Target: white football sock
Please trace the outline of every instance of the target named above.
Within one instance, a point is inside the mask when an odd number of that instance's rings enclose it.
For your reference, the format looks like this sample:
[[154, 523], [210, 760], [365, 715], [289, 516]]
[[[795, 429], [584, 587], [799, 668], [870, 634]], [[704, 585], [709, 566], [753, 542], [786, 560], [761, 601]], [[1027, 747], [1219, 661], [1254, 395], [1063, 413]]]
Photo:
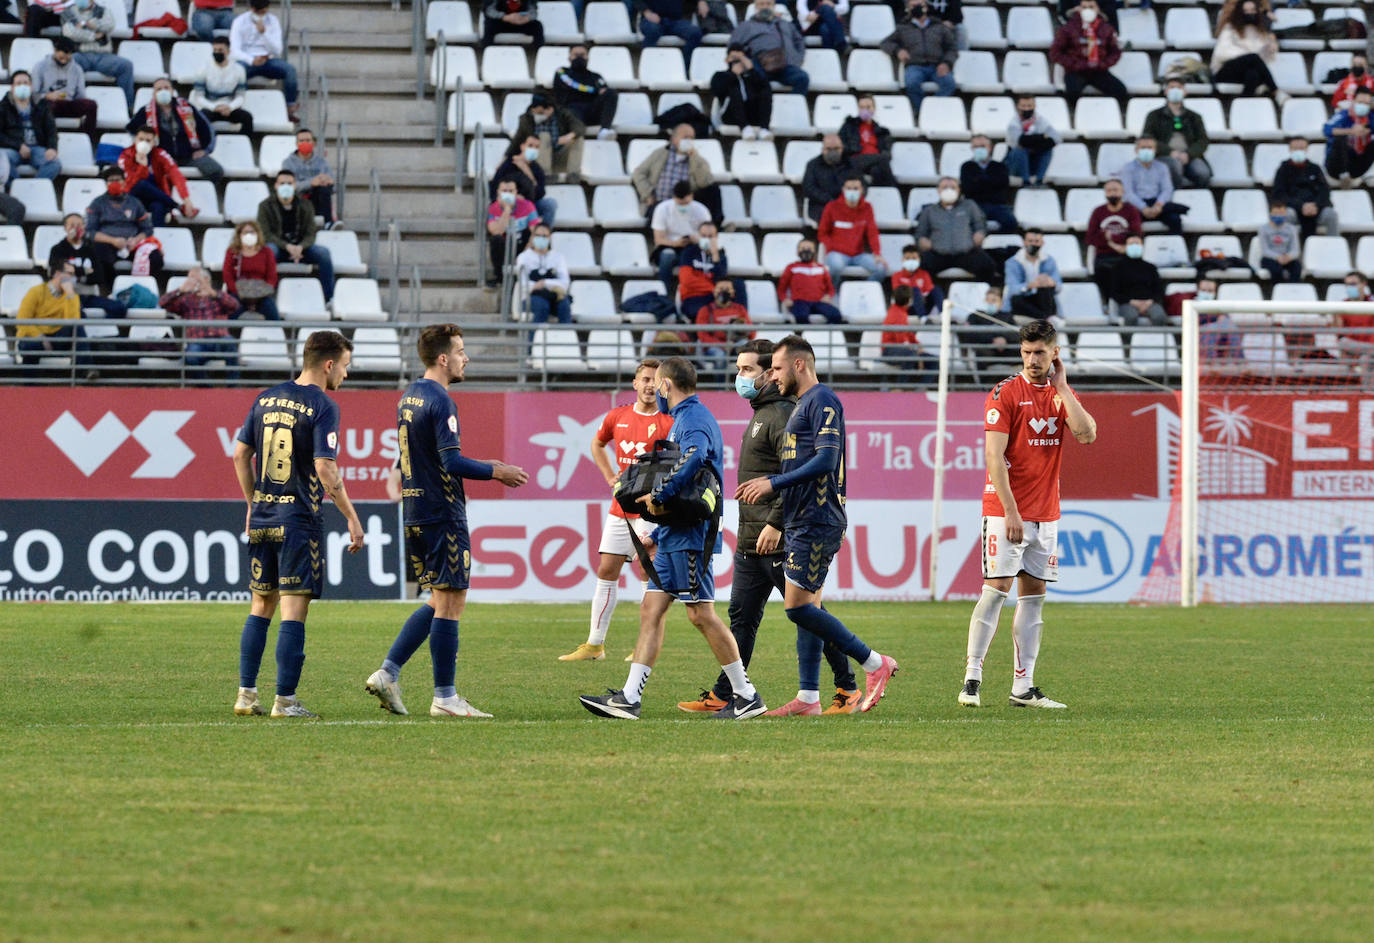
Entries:
[[1013, 615], [1013, 629], [1015, 648], [1015, 666], [1012, 693], [1018, 695], [1023, 694], [1034, 685], [1033, 672], [1040, 645], [1043, 624], [1042, 611], [1046, 596], [1042, 594], [1034, 596], [1022, 596], [1018, 598]]
[[882, 666], [882, 655], [875, 650], [871, 649], [868, 658], [863, 662], [861, 666], [865, 672], [871, 672], [875, 671]]
[[982, 666], [988, 650], [996, 632], [1001, 609], [1008, 593], [984, 585], [979, 599], [973, 611], [970, 622], [967, 652], [965, 680], [982, 680]]
[[624, 689], [625, 698], [632, 704], [637, 704], [641, 702], [643, 689], [652, 670], [649, 666], [634, 662], [631, 667]]
[[756, 690], [748, 677], [742, 660], [737, 660], [721, 667], [730, 682], [734, 693], [746, 698], [752, 698], [756, 696]]
[[799, 690], [797, 696], [796, 700], [806, 704], [818, 704], [820, 699], [819, 696], [819, 691], [813, 690]]
[[617, 601], [617, 580], [609, 581], [598, 578], [591, 606], [590, 628], [587, 645], [603, 645]]

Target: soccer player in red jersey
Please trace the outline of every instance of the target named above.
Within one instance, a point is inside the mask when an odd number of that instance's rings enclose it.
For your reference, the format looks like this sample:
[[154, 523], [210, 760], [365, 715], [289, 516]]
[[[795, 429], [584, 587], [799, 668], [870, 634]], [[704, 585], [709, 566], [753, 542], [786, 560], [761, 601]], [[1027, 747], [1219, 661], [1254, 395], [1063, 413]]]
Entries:
[[[651, 447], [657, 439], [667, 439], [673, 419], [658, 410], [653, 383], [660, 362], [647, 358], [639, 364], [633, 383], [636, 396], [634, 403], [614, 408], [606, 416], [592, 442], [591, 456], [608, 484], [613, 486], [620, 472], [634, 463], [638, 455]], [[604, 660], [604, 643], [617, 599], [617, 586], [622, 569], [629, 558], [635, 555], [628, 528], [632, 526], [645, 544], [656, 525], [635, 515], [628, 515], [613, 500], [599, 547], [600, 560], [597, 573], [597, 583], [591, 608], [590, 629], [587, 641], [568, 654], [559, 656], [559, 661]], [[614, 457], [607, 450], [607, 445], [612, 446]]]
[[1063, 437], [1067, 429], [1079, 443], [1090, 444], [1096, 439], [1096, 421], [1083, 408], [1067, 381], [1054, 327], [1043, 319], [1026, 324], [1019, 333], [1023, 371], [996, 384], [985, 402], [985, 446], [987, 470], [982, 519], [982, 555], [985, 583], [970, 622], [965, 679], [958, 703], [979, 707], [983, 663], [997, 627], [1000, 611], [1016, 577], [1019, 582], [1013, 621], [1015, 659], [1011, 706], [1064, 709], [1065, 705], [1045, 697], [1034, 684], [1033, 671], [1040, 643], [1046, 583], [1058, 580], [1057, 527], [1060, 514], [1059, 485]]

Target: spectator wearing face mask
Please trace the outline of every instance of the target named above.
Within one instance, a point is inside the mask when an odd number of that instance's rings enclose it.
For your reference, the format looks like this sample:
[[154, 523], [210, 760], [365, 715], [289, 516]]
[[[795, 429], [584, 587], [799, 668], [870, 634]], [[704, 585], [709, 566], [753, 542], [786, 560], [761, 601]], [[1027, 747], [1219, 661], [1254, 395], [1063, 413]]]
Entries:
[[119, 165], [124, 173], [129, 192], [151, 212], [154, 227], [165, 225], [169, 215], [178, 208], [178, 202], [173, 193], [180, 197], [182, 215], [187, 219], [194, 218], [199, 212], [191, 200], [185, 178], [168, 153], [156, 145], [154, 132], [144, 126], [135, 135], [134, 143], [120, 152]]
[[977, 371], [982, 372], [1019, 360], [1019, 332], [1009, 324], [1002, 312], [1003, 306], [1003, 292], [994, 285], [986, 290], [982, 303], [968, 313], [964, 323], [965, 327], [957, 332], [960, 345], [969, 350]]
[[[692, 320], [695, 324], [703, 326], [753, 325], [747, 309], [735, 300], [734, 288], [730, 282], [725, 281], [716, 285], [712, 295], [708, 296], [706, 303], [698, 307]], [[724, 372], [730, 351], [741, 343], [754, 340], [756, 332], [737, 328], [697, 332], [695, 340], [702, 352], [702, 362], [705, 369], [715, 373]]]
[[684, 247], [678, 255], [678, 278], [681, 316], [687, 321], [693, 321], [699, 309], [710, 302], [718, 287], [728, 277], [728, 262], [725, 252], [720, 248], [717, 229], [709, 220], [698, 225], [696, 240]]
[[[1167, 323], [1167, 314], [1164, 305], [1164, 288], [1157, 267], [1143, 258], [1143, 237], [1133, 235], [1127, 238], [1126, 255], [1113, 269], [1109, 299], [1117, 305], [1117, 317], [1124, 326], [1133, 327], [1143, 318], [1153, 325], [1162, 326]], [[1131, 336], [1129, 332], [1123, 332], [1123, 352], [1129, 356]]]
[[244, 65], [249, 79], [260, 77], [281, 81], [290, 119], [295, 123], [299, 122], [299, 92], [297, 70], [284, 57], [283, 30], [277, 16], [268, 12], [269, 0], [249, 0], [250, 10], [235, 18], [230, 29], [231, 57]]
[[1182, 216], [1187, 210], [1186, 206], [1171, 201], [1174, 187], [1169, 170], [1162, 162], [1156, 160], [1155, 139], [1143, 136], [1136, 141], [1135, 158], [1120, 169], [1118, 175], [1123, 185], [1125, 200], [1139, 210], [1143, 220], [1162, 222], [1171, 234], [1182, 235]]
[[1147, 114], [1141, 135], [1161, 143], [1168, 156], [1161, 156], [1161, 162], [1169, 169], [1174, 186], [1178, 187], [1187, 184], [1198, 187], [1207, 187], [1213, 173], [1203, 156], [1210, 142], [1205, 123], [1200, 115], [1184, 106], [1185, 86], [1183, 80], [1175, 78], [1166, 82], [1166, 105]]
[[[1374, 389], [1374, 314], [1343, 313], [1336, 316], [1338, 332], [1337, 349], [1345, 356], [1355, 359], [1359, 364], [1362, 390]], [[1348, 273], [1344, 280], [1344, 293], [1347, 301], [1368, 303], [1372, 300], [1367, 279], [1361, 272]]]
[[1124, 200], [1124, 188], [1120, 180], [1113, 179], [1106, 182], [1103, 187], [1105, 202], [1094, 209], [1090, 217], [1085, 236], [1088, 244], [1094, 251], [1093, 273], [1100, 292], [1105, 296], [1109, 290], [1111, 268], [1125, 257], [1127, 240], [1130, 235], [1139, 235], [1142, 231], [1142, 219], [1139, 209]]
[[956, 41], [952, 30], [941, 21], [930, 16], [930, 9], [926, 0], [910, 0], [907, 6], [907, 19], [898, 23], [892, 33], [881, 42], [881, 50], [894, 57], [901, 71], [901, 79], [906, 93], [918, 118], [925, 92], [922, 85], [927, 82], [936, 83], [936, 96], [952, 96], [957, 89], [953, 69], [958, 54]]
[[798, 261], [790, 263], [781, 274], [777, 291], [782, 311], [790, 315], [796, 323], [806, 325], [813, 314], [821, 316], [828, 323], [843, 323], [843, 317], [834, 304], [835, 288], [829, 269], [817, 259], [817, 248], [815, 242], [803, 238], [798, 245]]
[[1116, 31], [1100, 13], [1096, 0], [1082, 0], [1076, 12], [1068, 17], [1056, 33], [1048, 57], [1064, 69], [1064, 87], [1068, 104], [1071, 110], [1087, 88], [1092, 88], [1104, 95], [1115, 98], [1124, 110], [1128, 96], [1125, 86], [1110, 70], [1121, 58], [1121, 50]]
[[929, 384], [932, 380], [930, 362], [911, 328], [913, 321], [910, 314], [914, 296], [910, 286], [902, 285], [893, 289], [892, 303], [887, 310], [880, 340], [883, 362], [891, 366], [915, 372], [917, 384]]
[[717, 124], [738, 125], [741, 129], [741, 137], [745, 140], [761, 139], [768, 140], [773, 137], [770, 129], [773, 101], [770, 81], [756, 70], [744, 49], [738, 46], [730, 46], [726, 53], [726, 68], [713, 74], [709, 86], [712, 99], [712, 112]]
[[41, 98], [34, 98], [30, 74], [22, 69], [10, 74], [11, 88], [9, 94], [0, 99], [0, 151], [9, 162], [9, 178], [4, 182], [7, 188], [22, 163], [33, 167], [39, 177], [51, 180], [56, 178], [62, 170], [57, 154], [58, 137], [54, 116], [48, 103]]
[[870, 95], [863, 95], [857, 100], [858, 114], [847, 117], [840, 127], [839, 136], [844, 148], [845, 159], [849, 166], [865, 175], [867, 184], [873, 186], [894, 187], [898, 185], [891, 171], [892, 137], [890, 131], [875, 120], [876, 100]]
[[73, 61], [76, 45], [64, 35], [53, 39], [54, 50], [51, 55], [39, 61], [32, 76], [35, 93], [48, 103], [55, 118], [78, 118], [81, 122], [81, 130], [88, 135], [94, 147], [98, 142], [97, 121], [98, 107], [96, 102], [86, 97], [86, 85], [84, 71], [80, 65]]
[[297, 148], [282, 161], [282, 168], [291, 172], [299, 183], [301, 196], [308, 200], [325, 222], [325, 229], [334, 229], [337, 225], [334, 207], [334, 192], [335, 182], [327, 161], [317, 148], [317, 143], [313, 132], [306, 128], [302, 128], [296, 132]]
[[500, 183], [505, 180], [513, 180], [520, 196], [534, 203], [541, 219], [551, 227], [555, 225], [557, 201], [546, 195], [546, 172], [540, 161], [542, 146], [539, 138], [534, 135], [513, 137], [502, 162], [493, 173], [489, 185], [489, 197], [494, 200]]
[[71, 263], [76, 276], [75, 289], [82, 300], [82, 307], [100, 309], [107, 318], [122, 319], [127, 315], [127, 306], [116, 299], [110, 297], [114, 276], [113, 271], [86, 233], [85, 220], [80, 214], [69, 214], [63, 219], [64, 237], [51, 247], [47, 263], [48, 271], [59, 270], [65, 263]]
[[823, 47], [843, 54], [847, 47], [846, 33], [842, 18], [848, 16], [850, 9], [849, 0], [796, 0], [797, 22], [804, 36], [819, 36]]
[[1273, 14], [1254, 0], [1227, 0], [1218, 17], [1218, 28], [1210, 65], [1214, 83], [1237, 83], [1242, 85], [1242, 97], [1277, 93], [1278, 86], [1268, 66], [1277, 61], [1278, 41], [1268, 22]]
[[1003, 312], [1011, 315], [1013, 321], [1019, 325], [1033, 320], [1048, 320], [1058, 328], [1064, 323], [1058, 312], [1057, 296], [1063, 284], [1056, 260], [1044, 251], [1044, 233], [1035, 227], [1025, 230], [1022, 249], [1006, 260], [1004, 267], [1004, 285]]
[[986, 135], [977, 134], [971, 140], [971, 159], [963, 164], [960, 171], [960, 185], [965, 197], [973, 201], [983, 212], [988, 222], [995, 224], [998, 231], [1004, 233], [1016, 232], [1020, 227], [1012, 210], [1009, 171], [1005, 164], [992, 158], [991, 141]]
[[843, 143], [838, 134], [824, 134], [822, 142], [822, 152], [807, 163], [802, 180], [802, 193], [805, 198], [807, 215], [814, 223], [819, 223], [824, 209], [830, 202], [841, 196], [845, 180], [855, 172], [861, 172], [844, 155]]
[[838, 285], [842, 279], [845, 268], [852, 265], [865, 269], [869, 281], [880, 281], [887, 277], [888, 267], [881, 254], [880, 235], [872, 205], [864, 198], [865, 189], [861, 175], [851, 173], [845, 181], [842, 195], [825, 206], [817, 234], [833, 284]]
[[1021, 178], [1024, 183], [1032, 187], [1042, 186], [1051, 161], [1054, 147], [1062, 141], [1062, 134], [1049, 123], [1036, 109], [1036, 98], [1032, 95], [1019, 95], [1016, 101], [1017, 113], [1009, 123], [1006, 134], [1008, 150], [1006, 164], [1009, 174]]
[[993, 281], [997, 274], [994, 260], [981, 248], [986, 232], [986, 217], [976, 204], [962, 195], [957, 181], [951, 177], [942, 177], [939, 182], [939, 202], [924, 206], [918, 217], [916, 228], [917, 244], [926, 267], [937, 278], [944, 269], [959, 268], [967, 270], [980, 280]]
[[154, 82], [152, 98], [146, 107], [136, 112], [126, 127], [129, 132], [136, 133], [143, 128], [152, 129], [158, 144], [178, 166], [192, 165], [202, 176], [217, 184], [223, 177], [223, 169], [210, 154], [214, 147], [215, 135], [208, 119], [186, 99], [176, 95], [170, 79], [162, 76]]
[[690, 67], [692, 53], [701, 42], [703, 35], [702, 30], [691, 22], [692, 10], [688, 9], [686, 0], [633, 0], [633, 7], [640, 12], [639, 25], [644, 47], [655, 47], [664, 35], [679, 37], [683, 43], [684, 62]]
[[679, 267], [682, 253], [697, 242], [701, 225], [711, 222], [711, 215], [704, 205], [694, 199], [694, 193], [688, 181], [678, 181], [670, 198], [658, 204], [653, 213], [650, 226], [653, 236], [651, 259], [657, 266], [658, 276], [665, 286], [665, 291], [669, 296], [673, 295], [673, 273]]
[[1339, 218], [1331, 203], [1329, 186], [1322, 168], [1308, 161], [1308, 143], [1304, 138], [1294, 137], [1289, 141], [1290, 157], [1277, 167], [1274, 179], [1273, 198], [1287, 206], [1290, 218], [1299, 225], [1301, 234], [1304, 239], [1314, 234], [1318, 226], [1323, 227], [1327, 235], [1339, 235]]
[[1258, 234], [1261, 253], [1260, 264], [1269, 274], [1274, 283], [1297, 282], [1301, 279], [1302, 270], [1301, 257], [1301, 237], [1296, 226], [1289, 218], [1287, 208], [1281, 201], [1273, 200], [1270, 207], [1270, 215], [1267, 221], [1259, 227]]
[[566, 108], [588, 127], [599, 127], [598, 140], [613, 140], [617, 136], [612, 126], [618, 102], [618, 92], [608, 86], [604, 78], [588, 68], [588, 47], [584, 44], [574, 44], [569, 51], [569, 64], [558, 69], [555, 73], [552, 84], [552, 94], [555, 105]]
[[1356, 52], [1352, 57], [1351, 67], [1347, 75], [1337, 84], [1331, 103], [1333, 110], [1339, 109], [1352, 99], [1356, 89], [1363, 88], [1374, 91], [1374, 76], [1369, 73], [1368, 60], [1365, 55]]
[[247, 77], [244, 66], [230, 57], [228, 40], [220, 36], [213, 42], [211, 58], [196, 78], [193, 90], [188, 100], [191, 106], [214, 120], [226, 121], [238, 125], [240, 133], [251, 136], [253, 129], [253, 116], [244, 106]]
[[546, 175], [550, 173], [565, 175], [569, 182], [580, 184], [584, 137], [587, 126], [568, 109], [555, 107], [549, 96], [543, 93], [535, 93], [529, 107], [519, 120], [514, 137], [521, 140], [533, 136], [540, 142], [538, 160]]
[[114, 54], [111, 36], [115, 28], [114, 16], [106, 6], [90, 0], [75, 0], [60, 11], [61, 34], [76, 43], [77, 50], [72, 59], [87, 73], [98, 72], [113, 79], [125, 96], [128, 107], [132, 109], [135, 95], [133, 62]]
[[914, 243], [903, 246], [901, 266], [892, 274], [891, 285], [893, 290], [904, 285], [912, 290], [911, 313], [913, 320], [918, 321], [938, 319], [944, 300], [943, 292], [935, 283], [930, 274], [922, 265], [919, 246]]
[[1374, 95], [1370, 90], [1361, 88], [1356, 90], [1346, 107], [1337, 110], [1324, 126], [1324, 134], [1327, 140], [1325, 167], [1331, 177], [1340, 179], [1343, 187], [1350, 187], [1355, 179], [1363, 177], [1374, 163], [1374, 144], [1371, 140], [1370, 110]]
[[796, 94], [805, 95], [809, 88], [809, 74], [802, 68], [805, 52], [805, 40], [797, 24], [789, 19], [780, 18], [775, 8], [775, 0], [756, 0], [753, 15], [739, 24], [729, 37], [728, 45], [737, 46], [745, 50], [757, 71], [770, 80], [787, 86]]
[[316, 244], [315, 210], [308, 200], [298, 197], [296, 190], [297, 180], [290, 171], [283, 169], [275, 177], [272, 193], [259, 206], [257, 222], [269, 251], [274, 253], [278, 262], [312, 265], [316, 268], [326, 302], [333, 300], [334, 278], [331, 254], [327, 248]]
[[264, 319], [275, 321], [281, 319], [274, 298], [278, 282], [278, 273], [275, 254], [267, 249], [257, 222], [247, 221], [237, 226], [225, 254], [222, 269], [225, 288], [239, 301], [245, 311], [254, 311]]
[[112, 271], [118, 259], [132, 260], [144, 249], [150, 273], [155, 276], [161, 275], [164, 259], [153, 235], [153, 225], [147, 210], [136, 197], [129, 195], [123, 170], [116, 164], [106, 168], [102, 175], [106, 183], [106, 193], [98, 196], [88, 205], [85, 216], [85, 229], [92, 239], [92, 251], [99, 255], [101, 265]]
[[683, 123], [676, 126], [666, 147], [651, 152], [632, 172], [632, 182], [639, 196], [641, 208], [648, 215], [664, 201], [672, 198], [677, 183], [686, 180], [695, 196], [710, 212], [712, 219], [719, 223], [722, 219], [719, 188], [713, 181], [713, 174], [707, 161], [695, 149], [695, 132], [691, 125]]
[[514, 180], [504, 180], [499, 184], [496, 196], [488, 208], [487, 223], [488, 241], [492, 268], [488, 275], [488, 288], [494, 288], [500, 283], [505, 261], [507, 239], [516, 239], [515, 249], [517, 257], [529, 241], [533, 228], [542, 222], [533, 203], [518, 195]]
[[516, 258], [516, 263], [520, 285], [529, 302], [531, 323], [548, 323], [551, 319], [564, 324], [572, 322], [569, 292], [570, 276], [563, 254], [551, 248], [551, 228], [541, 222], [535, 226], [529, 244]]
[[37, 364], [42, 356], [74, 352], [77, 366], [89, 366], [92, 362], [83, 326], [79, 323], [82, 317], [81, 301], [75, 290], [75, 271], [69, 263], [52, 271], [47, 282], [34, 285], [23, 295], [17, 314], [20, 323], [16, 331], [17, 346], [20, 362], [26, 365]]
[[[1200, 313], [1195, 314], [1199, 323], [1201, 355], [1205, 360], [1240, 357], [1241, 337], [1234, 332], [1235, 326], [1225, 313]], [[1213, 279], [1204, 277], [1198, 279], [1196, 290], [1169, 296], [1171, 316], [1182, 317], [1182, 302], [1186, 300], [1211, 301], [1217, 298], [1218, 283]], [[1172, 306], [1176, 301], [1177, 309]]]

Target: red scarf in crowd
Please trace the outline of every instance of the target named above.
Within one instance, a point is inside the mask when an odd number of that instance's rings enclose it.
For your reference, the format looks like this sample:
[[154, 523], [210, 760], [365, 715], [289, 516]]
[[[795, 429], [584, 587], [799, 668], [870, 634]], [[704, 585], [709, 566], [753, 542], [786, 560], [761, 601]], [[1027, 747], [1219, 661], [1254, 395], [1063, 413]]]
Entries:
[[[173, 106], [179, 119], [185, 128], [192, 151], [201, 150], [201, 144], [197, 133], [194, 110], [185, 98], [175, 97]], [[159, 133], [158, 126], [158, 107], [155, 101], [150, 100], [145, 111], [145, 123], [147, 127]]]

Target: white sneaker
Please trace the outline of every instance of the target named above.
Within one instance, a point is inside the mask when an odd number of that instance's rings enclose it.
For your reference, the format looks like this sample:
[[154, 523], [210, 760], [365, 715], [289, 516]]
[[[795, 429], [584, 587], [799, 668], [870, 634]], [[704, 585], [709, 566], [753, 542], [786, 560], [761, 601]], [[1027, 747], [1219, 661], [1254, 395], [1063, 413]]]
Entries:
[[433, 698], [430, 710], [430, 716], [437, 718], [458, 717], [491, 718], [493, 715], [481, 711], [473, 706], [462, 695], [445, 698]]
[[757, 132], [757, 136], [760, 141], [769, 141], [773, 139], [774, 135], [769, 129], [760, 127]]
[[266, 710], [260, 704], [258, 691], [240, 687], [234, 707], [234, 714], [242, 716], [260, 716], [266, 714]]
[[741, 138], [746, 141], [755, 140], [756, 136], [755, 128], [752, 126], [744, 126], [741, 133]]
[[401, 700], [401, 691], [398, 681], [393, 680], [385, 670], [379, 669], [368, 678], [365, 685], [366, 692], [379, 698], [381, 708], [398, 715], [409, 715]]
[[1009, 698], [1009, 705], [1015, 707], [1032, 707], [1044, 709], [1065, 709], [1066, 705], [1044, 696], [1038, 687], [1031, 687], [1028, 691], [1022, 694], [1011, 694]]
[[276, 695], [270, 716], [274, 718], [292, 717], [297, 718], [318, 718], [318, 715], [305, 708], [295, 696], [285, 697]]
[[602, 127], [597, 136], [598, 141], [616, 140], [617, 136], [617, 132], [613, 128], [607, 127]]

